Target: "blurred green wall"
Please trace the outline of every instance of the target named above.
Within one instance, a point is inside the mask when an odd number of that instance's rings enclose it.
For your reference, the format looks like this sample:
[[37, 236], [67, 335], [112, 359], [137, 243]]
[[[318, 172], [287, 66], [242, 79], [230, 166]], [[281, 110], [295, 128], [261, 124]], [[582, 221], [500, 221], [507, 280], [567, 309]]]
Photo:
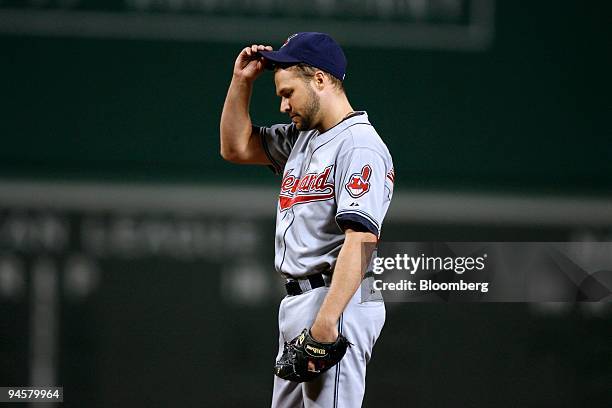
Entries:
[[[36, 246], [42, 226], [37, 208], [0, 202], [0, 258], [5, 276], [24, 277], [20, 293], [0, 295], [0, 385], [27, 385], [31, 378], [33, 283], [38, 262], [51, 262], [57, 277], [57, 383], [66, 387], [66, 406], [266, 406], [270, 399], [271, 364], [276, 344], [278, 293], [273, 290], [282, 280], [272, 272], [273, 219], [259, 219], [257, 255], [219, 252], [238, 265], [208, 255], [182, 260], [168, 255], [100, 254], [82, 246], [83, 224], [113, 222], [124, 213], [54, 208], [73, 238], [58, 252]], [[346, 87], [355, 108], [366, 110], [395, 157], [398, 189], [481, 189], [497, 191], [612, 194], [609, 85], [610, 2], [498, 1], [493, 46], [485, 51], [437, 51], [346, 47], [350, 67]], [[0, 178], [22, 178], [242, 184], [279, 182], [264, 168], [247, 169], [223, 162], [218, 154], [218, 121], [236, 52], [245, 44], [0, 36]], [[608, 407], [611, 378], [609, 307], [599, 314], [582, 304], [566, 306], [558, 313], [539, 313], [536, 304], [389, 304], [387, 322], [369, 369], [365, 406], [470, 407]], [[580, 226], [482, 225], [447, 220], [441, 223], [387, 222], [385, 240], [421, 240], [561, 241], [575, 239]], [[260, 272], [267, 292], [259, 303], [242, 303], [224, 286], [243, 263], [254, 267], [244, 272]], [[257, 123], [284, 123], [269, 74], [258, 82], [251, 110]], [[70, 282], [68, 260], [85, 255], [99, 271], [97, 286], [86, 296], [76, 296]], [[224, 219], [203, 207], [196, 219], [208, 231]], [[185, 220], [169, 210], [152, 218]], [[602, 233], [592, 237], [610, 240], [609, 226], [601, 225]], [[138, 218], [150, 216], [144, 208], [135, 210]], [[288, 33], [278, 33], [277, 47]]]
[[[496, 5], [495, 34], [492, 47], [485, 51], [427, 51], [346, 47], [349, 65], [346, 87], [354, 108], [368, 110], [372, 121], [389, 146], [395, 161], [399, 188], [472, 188], [548, 192], [612, 193], [612, 145], [609, 140], [609, 74], [611, 67], [608, 49], [610, 36], [609, 3], [581, 2], [521, 2], [499, 1]], [[244, 44], [26, 37], [0, 35], [0, 133], [3, 143], [0, 153], [0, 177], [60, 178], [196, 182], [228, 182], [246, 174], [260, 182], [277, 182], [263, 169], [249, 171], [223, 162], [218, 154], [218, 122], [235, 55]], [[287, 118], [278, 112], [279, 102], [275, 96], [270, 73], [259, 82], [252, 105], [253, 119], [260, 124], [286, 122]], [[277, 47], [288, 33], [278, 33]]]

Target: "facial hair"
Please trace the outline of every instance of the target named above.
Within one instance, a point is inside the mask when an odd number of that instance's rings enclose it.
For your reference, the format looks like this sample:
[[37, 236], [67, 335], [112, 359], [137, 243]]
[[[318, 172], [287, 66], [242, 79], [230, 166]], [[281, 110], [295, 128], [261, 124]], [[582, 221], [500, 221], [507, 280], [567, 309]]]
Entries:
[[315, 127], [314, 123], [319, 112], [320, 108], [320, 101], [319, 97], [313, 89], [308, 85], [306, 85], [309, 92], [309, 99], [307, 103], [302, 112], [298, 114], [301, 120], [296, 126], [300, 131], [304, 131], [311, 130]]

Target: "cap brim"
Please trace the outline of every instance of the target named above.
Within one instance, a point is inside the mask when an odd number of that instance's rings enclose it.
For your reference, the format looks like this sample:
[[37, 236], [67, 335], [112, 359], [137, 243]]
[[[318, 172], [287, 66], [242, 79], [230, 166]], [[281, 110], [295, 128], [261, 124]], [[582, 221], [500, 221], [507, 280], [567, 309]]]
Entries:
[[298, 59], [287, 55], [281, 51], [259, 51], [259, 54], [264, 57], [267, 63], [267, 67], [271, 68], [275, 65], [294, 64], [302, 62]]

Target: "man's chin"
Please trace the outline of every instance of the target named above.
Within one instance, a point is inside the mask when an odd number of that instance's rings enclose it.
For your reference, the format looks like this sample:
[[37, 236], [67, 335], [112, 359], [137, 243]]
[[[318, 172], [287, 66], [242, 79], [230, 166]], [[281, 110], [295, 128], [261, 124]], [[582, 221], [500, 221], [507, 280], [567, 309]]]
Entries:
[[305, 131], [312, 130], [312, 127], [308, 124], [298, 121], [297, 121], [295, 122], [294, 122], [296, 129], [300, 131]]

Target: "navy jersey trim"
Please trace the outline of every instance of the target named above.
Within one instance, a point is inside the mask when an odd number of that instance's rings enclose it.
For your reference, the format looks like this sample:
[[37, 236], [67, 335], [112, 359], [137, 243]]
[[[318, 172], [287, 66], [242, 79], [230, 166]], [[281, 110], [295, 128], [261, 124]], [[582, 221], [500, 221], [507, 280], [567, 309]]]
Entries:
[[292, 207], [287, 210], [291, 210], [293, 217], [293, 218], [285, 230], [284, 234], [283, 235], [283, 243], [284, 247], [283, 251], [283, 255], [279, 268], [280, 273], [282, 274], [282, 270], [286, 255], [287, 248], [286, 237], [287, 234], [289, 229], [290, 229], [293, 224], [295, 220], [295, 214], [292, 208]]
[[[319, 134], [323, 135], [329, 132], [345, 122], [347, 120], [356, 116], [358, 116], [362, 115], [366, 113], [365, 111], [355, 111], [344, 117], [341, 121], [337, 123], [333, 126], [325, 131], [325, 132]], [[369, 122], [366, 123], [369, 124]], [[353, 125], [348, 125], [351, 126]]]
[[362, 216], [368, 220], [373, 224], [374, 224], [377, 230], [380, 230], [380, 225], [374, 217], [373, 217], [368, 213], [364, 211], [356, 209], [345, 209], [347, 210], [343, 210], [339, 211], [336, 215], [336, 219], [339, 215], [346, 213], [353, 213], [358, 214]]
[[340, 228], [344, 231], [349, 228], [358, 232], [370, 232], [378, 237], [379, 233], [379, 228], [373, 223], [368, 219], [362, 215], [354, 212], [342, 212], [336, 216], [336, 222]]

